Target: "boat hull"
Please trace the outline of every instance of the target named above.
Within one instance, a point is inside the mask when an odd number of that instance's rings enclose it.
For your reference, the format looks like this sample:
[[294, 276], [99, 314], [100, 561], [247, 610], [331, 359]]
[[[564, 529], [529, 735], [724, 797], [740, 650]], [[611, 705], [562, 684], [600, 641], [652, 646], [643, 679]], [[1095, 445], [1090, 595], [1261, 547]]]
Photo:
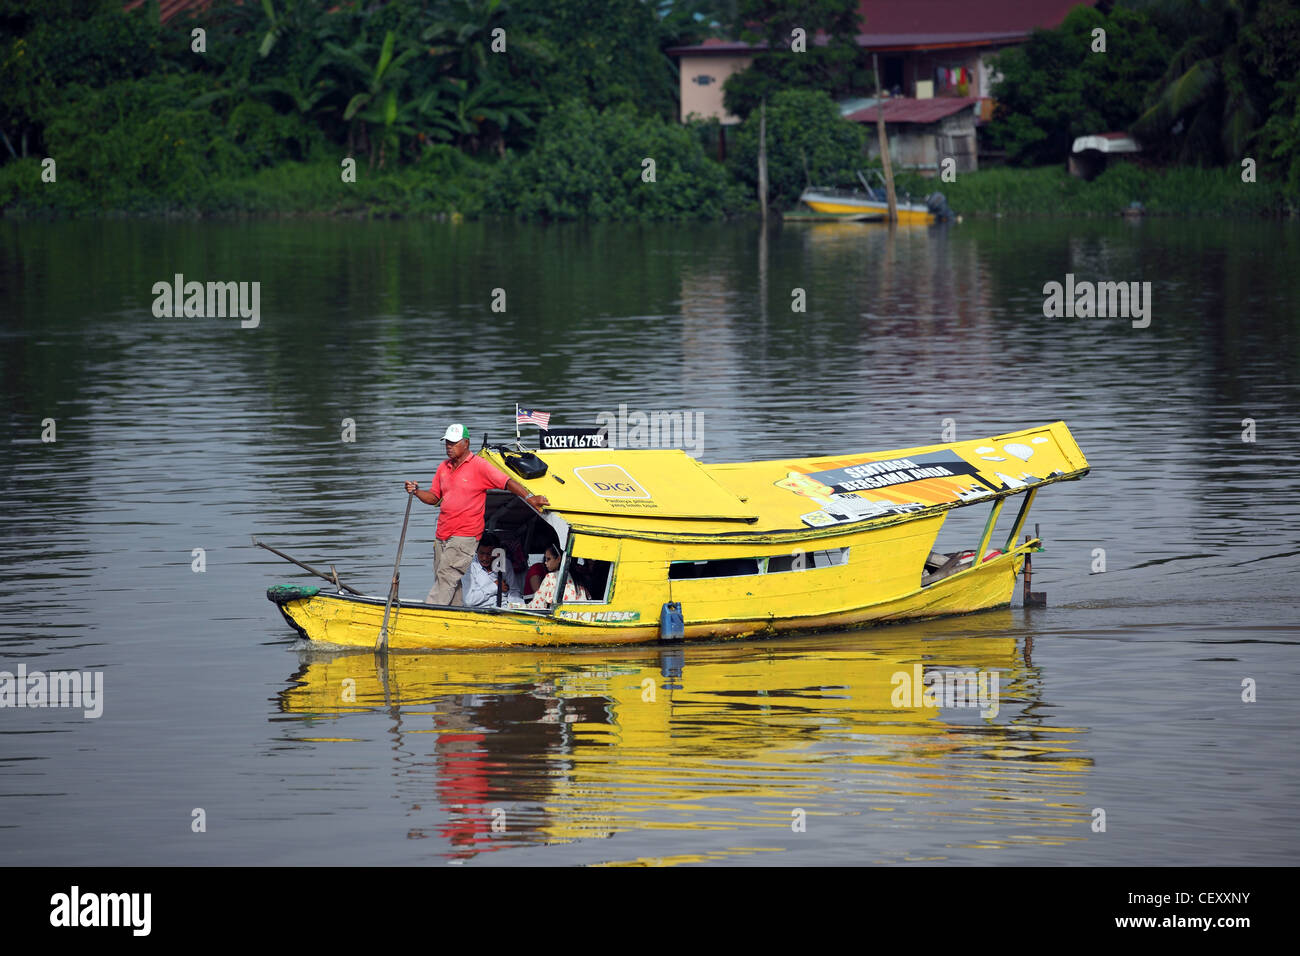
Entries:
[[[802, 200], [815, 212], [825, 214], [845, 215], [854, 214], [871, 214], [888, 216], [888, 203], [862, 199], [827, 197], [821, 197], [805, 195]], [[900, 203], [897, 207], [898, 222], [902, 224], [934, 224], [935, 216], [926, 207]]]
[[[751, 614], [738, 618], [693, 619], [691, 606], [685, 605], [684, 639], [690, 641], [760, 637], [831, 630], [844, 630], [884, 623], [969, 613], [1009, 605], [1028, 547], [1022, 547], [895, 598], [818, 614]], [[621, 645], [655, 642], [660, 638], [658, 620], [617, 623], [583, 620], [563, 615], [590, 613], [583, 605], [561, 605], [555, 614], [506, 609], [471, 609], [398, 604], [393, 609], [389, 623], [388, 647], [399, 650], [496, 648], [516, 646]], [[383, 622], [385, 599], [323, 592], [285, 599], [283, 592], [275, 600], [286, 619], [305, 638], [317, 644], [348, 648], [373, 648]]]

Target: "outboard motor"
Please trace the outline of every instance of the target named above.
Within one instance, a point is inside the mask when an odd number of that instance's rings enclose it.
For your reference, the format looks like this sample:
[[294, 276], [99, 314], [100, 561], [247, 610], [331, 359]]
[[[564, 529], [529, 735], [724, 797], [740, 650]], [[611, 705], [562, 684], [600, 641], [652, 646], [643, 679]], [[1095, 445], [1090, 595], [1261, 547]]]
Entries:
[[953, 218], [953, 213], [948, 204], [946, 198], [942, 192], [935, 192], [926, 197], [925, 204], [928, 210], [935, 216], [937, 221], [945, 221]]

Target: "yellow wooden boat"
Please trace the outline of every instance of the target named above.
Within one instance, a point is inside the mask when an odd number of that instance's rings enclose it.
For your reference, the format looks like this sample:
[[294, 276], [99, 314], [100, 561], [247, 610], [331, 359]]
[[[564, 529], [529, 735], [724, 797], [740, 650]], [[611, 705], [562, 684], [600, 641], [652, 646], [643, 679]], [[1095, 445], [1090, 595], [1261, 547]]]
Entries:
[[[726, 464], [704, 464], [678, 450], [547, 449], [543, 477], [517, 480], [552, 503], [543, 514], [509, 493], [488, 493], [487, 527], [534, 555], [553, 541], [564, 546], [558, 594], [570, 578], [584, 582], [590, 598], [542, 610], [514, 607], [464, 608], [399, 601], [392, 609], [387, 642], [392, 649], [483, 648], [526, 645], [585, 645], [747, 637], [856, 627], [883, 622], [971, 612], [1008, 605], [1028, 554], [1042, 548], [1035, 537], [1018, 542], [1035, 496], [1043, 486], [1087, 475], [1088, 464], [1063, 421], [996, 437], [875, 453]], [[343, 589], [276, 585], [267, 594], [302, 637], [340, 647], [374, 647], [388, 597], [343, 593]], [[936, 551], [936, 542], [952, 514], [967, 508], [982, 509], [982, 529], [951, 551]], [[1021, 500], [1004, 538], [992, 538], [1010, 498]], [[511, 470], [502, 446], [478, 453], [509, 474]]]

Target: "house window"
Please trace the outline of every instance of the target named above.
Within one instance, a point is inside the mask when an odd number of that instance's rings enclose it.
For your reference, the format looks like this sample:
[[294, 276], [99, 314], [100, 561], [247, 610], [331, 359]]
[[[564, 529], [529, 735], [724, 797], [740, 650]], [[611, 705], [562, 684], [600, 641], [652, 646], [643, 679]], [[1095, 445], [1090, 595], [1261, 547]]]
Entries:
[[881, 82], [883, 90], [892, 92], [897, 89], [901, 93], [905, 92], [903, 87], [904, 81], [904, 62], [901, 56], [885, 56], [880, 59]]

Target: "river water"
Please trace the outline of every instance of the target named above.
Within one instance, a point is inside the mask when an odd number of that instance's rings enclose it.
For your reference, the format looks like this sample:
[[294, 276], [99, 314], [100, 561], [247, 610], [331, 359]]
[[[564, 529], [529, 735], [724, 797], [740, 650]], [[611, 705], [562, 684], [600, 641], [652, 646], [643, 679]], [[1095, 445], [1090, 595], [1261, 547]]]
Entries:
[[[1146, 221], [982, 222], [896, 232], [869, 225], [536, 226], [315, 221], [0, 223], [0, 670], [101, 672], [103, 709], [0, 708], [0, 860], [7, 864], [850, 864], [1281, 864], [1296, 859], [1299, 599], [1300, 228], [1295, 223]], [[514, 402], [552, 412], [556, 424], [591, 425], [602, 410], [678, 410], [700, 416], [700, 458], [717, 461], [892, 449], [938, 442], [946, 423], [964, 440], [1064, 418], [1094, 469], [1083, 481], [1046, 488], [1031, 514], [1046, 542], [1033, 574], [1049, 605], [847, 633], [693, 647], [398, 655], [327, 655], [305, 649], [263, 595], [270, 584], [313, 580], [249, 543], [251, 534], [378, 594], [390, 578], [409, 477], [427, 486], [449, 421], [501, 438], [511, 433]], [[999, 712], [891, 704], [891, 675], [915, 667], [997, 673]], [[154, 283], [185, 279], [260, 282], [260, 319], [154, 317]], [[1043, 285], [1081, 280], [1150, 282], [1150, 320], [1043, 317]], [[403, 562], [403, 594], [422, 595], [430, 583], [434, 509], [415, 512]]]

